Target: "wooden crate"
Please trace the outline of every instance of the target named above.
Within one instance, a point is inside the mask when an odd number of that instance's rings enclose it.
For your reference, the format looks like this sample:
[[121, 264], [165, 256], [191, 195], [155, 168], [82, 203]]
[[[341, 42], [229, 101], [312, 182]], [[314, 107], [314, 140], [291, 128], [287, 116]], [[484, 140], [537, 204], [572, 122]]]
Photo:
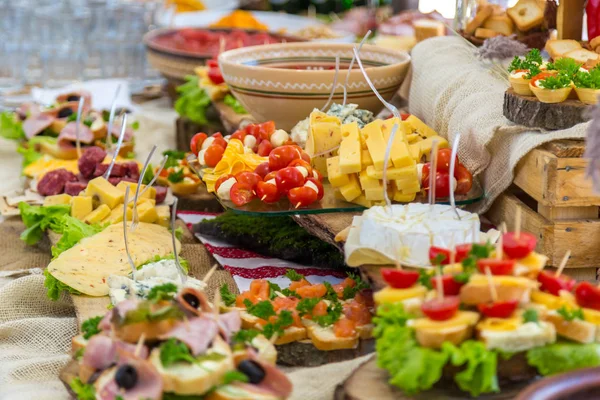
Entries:
[[551, 143], [533, 150], [520, 161], [515, 170], [514, 187], [498, 198], [487, 215], [494, 224], [505, 222], [509, 230], [514, 230], [516, 207], [522, 208], [522, 229], [538, 236], [538, 251], [549, 257], [549, 265], [556, 266], [569, 248], [572, 253], [567, 267], [572, 269], [569, 273], [579, 275], [583, 279], [591, 280], [596, 278], [596, 268], [600, 267], [600, 222], [599, 215], [600, 197], [593, 193], [591, 183], [585, 176], [586, 160], [582, 158], [584, 147], [583, 141], [565, 140]]

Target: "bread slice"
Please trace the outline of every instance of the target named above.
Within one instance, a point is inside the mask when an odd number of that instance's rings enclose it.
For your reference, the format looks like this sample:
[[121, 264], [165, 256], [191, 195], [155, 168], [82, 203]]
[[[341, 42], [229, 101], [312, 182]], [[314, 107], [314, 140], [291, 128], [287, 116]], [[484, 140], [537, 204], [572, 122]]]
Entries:
[[359, 337], [358, 332], [356, 335], [349, 337], [339, 337], [335, 335], [332, 327], [323, 327], [314, 322], [307, 320], [302, 320], [306, 327], [307, 334], [317, 349], [325, 351], [348, 349], [355, 349], [358, 345]]
[[529, 31], [531, 29], [541, 25], [544, 21], [544, 9], [540, 7], [537, 0], [520, 0], [512, 7], [507, 10], [507, 14], [514, 22], [519, 30], [523, 32]]
[[488, 280], [486, 276], [482, 274], [474, 274], [468, 283], [463, 286], [460, 291], [460, 296], [461, 302], [467, 305], [476, 305], [496, 301], [511, 301], [516, 300], [523, 304], [529, 302], [531, 290], [538, 287], [538, 283], [527, 278], [510, 276], [493, 276], [492, 280], [496, 289], [498, 299], [493, 301]]
[[489, 318], [477, 325], [477, 333], [480, 340], [484, 342], [489, 350], [496, 349], [508, 352], [519, 352], [528, 350], [535, 347], [539, 347], [556, 342], [556, 331], [553, 324], [545, 321], [522, 323], [522, 317], [519, 317], [508, 321], [514, 323], [514, 329], [501, 330], [490, 328], [495, 320], [500, 320], [497, 322], [507, 324], [507, 319]]
[[575, 319], [571, 321], [567, 321], [560, 315], [555, 310], [547, 314], [546, 318], [548, 322], [554, 325], [557, 334], [564, 337], [580, 343], [591, 343], [595, 341], [597, 330], [597, 326], [589, 322], [578, 319]]
[[[493, 15], [486, 19], [482, 27], [499, 33], [506, 36], [511, 36], [514, 32], [514, 24], [511, 18], [506, 15], [506, 13], [502, 13], [501, 15]], [[477, 33], [474, 35], [477, 36]]]
[[432, 37], [443, 36], [445, 35], [445, 27], [443, 23], [439, 21], [428, 19], [420, 19], [413, 22], [414, 27], [416, 40], [419, 42]]
[[72, 354], [74, 354], [78, 351], [85, 348], [87, 346], [88, 340], [84, 338], [82, 334], [75, 336], [72, 339]]
[[465, 33], [470, 35], [474, 33], [476, 29], [482, 26], [486, 19], [492, 15], [494, 11], [494, 6], [487, 4], [482, 4], [478, 9], [475, 16], [472, 20], [468, 22], [465, 28]]
[[292, 326], [285, 329], [283, 335], [278, 337], [275, 343], [277, 345], [281, 345], [298, 341], [306, 339], [308, 335], [307, 329], [303, 327], [296, 327]]
[[441, 348], [442, 344], [447, 341], [457, 345], [461, 343], [472, 336], [473, 328], [478, 321], [479, 317], [478, 313], [470, 311], [459, 311], [455, 316], [448, 320], [444, 321], [435, 321], [428, 318], [421, 318], [409, 320], [408, 325], [415, 329], [416, 338], [420, 345], [430, 348], [437, 349]]
[[568, 52], [563, 55], [564, 57], [571, 58], [580, 63], [585, 64], [589, 60], [596, 60], [600, 58], [600, 54], [584, 49], [577, 49]]
[[599, 47], [600, 47], [600, 36], [598, 36], [589, 41], [590, 48], [595, 49]]
[[494, 30], [483, 28], [477, 28], [474, 35], [475, 37], [483, 39], [491, 38], [497, 36], [502, 35], [502, 34]]
[[252, 386], [233, 383], [234, 384], [224, 385], [219, 387], [204, 397], [205, 400], [280, 400], [275, 396], [258, 388], [254, 389]]
[[549, 54], [551, 58], [555, 60], [563, 56], [567, 53], [573, 50], [582, 49], [581, 45], [578, 41], [572, 40], [566, 39], [568, 40], [551, 40], [547, 41], [545, 48]]

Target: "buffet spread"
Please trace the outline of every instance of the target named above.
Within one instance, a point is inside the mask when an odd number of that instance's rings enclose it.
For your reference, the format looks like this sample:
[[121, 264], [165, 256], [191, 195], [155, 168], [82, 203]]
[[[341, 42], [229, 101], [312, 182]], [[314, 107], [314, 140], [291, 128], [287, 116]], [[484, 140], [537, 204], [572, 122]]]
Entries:
[[[334, 28], [273, 31], [255, 14], [237, 10], [204, 27], [168, 28], [147, 34], [148, 59], [176, 87], [177, 129], [195, 132], [176, 149], [153, 147], [148, 154], [136, 154], [136, 143], [145, 139], [133, 110], [118, 109], [114, 100], [110, 109], [94, 109], [93, 93], [83, 90], [62, 93], [50, 104], [27, 102], [0, 115], [0, 133], [22, 157], [23, 189], [2, 196], [1, 215], [22, 220], [19, 234], [28, 251], [45, 251], [52, 260], [43, 266], [45, 301], [57, 304], [69, 299], [77, 315], [76, 334], [69, 336], [70, 358], [62, 361], [60, 379], [76, 399], [203, 399], [212, 400], [301, 398], [287, 367], [326, 368], [364, 357], [364, 362], [337, 384], [335, 399], [408, 398], [418, 395], [518, 398], [521, 388], [544, 377], [600, 366], [600, 290], [596, 283], [598, 207], [596, 153], [600, 76], [598, 35], [587, 42], [562, 36], [560, 20], [557, 39], [551, 32], [567, 6], [541, 0], [521, 0], [508, 10], [482, 1], [456, 34], [436, 14], [404, 13], [381, 24], [381, 33], [394, 33], [393, 20], [406, 26], [395, 33], [418, 43], [412, 53], [377, 45], [383, 38], [357, 43], [313, 42], [339, 38]], [[465, 95], [459, 66], [439, 63], [429, 73], [451, 72], [449, 96], [459, 95], [493, 117], [470, 119], [457, 101], [422, 100], [424, 49], [438, 43], [441, 57], [457, 57], [456, 47], [469, 52], [468, 64], [483, 83]], [[527, 153], [518, 158], [510, 143], [499, 154], [472, 155], [497, 146], [503, 132], [520, 136]], [[222, 212], [214, 214], [177, 207], [202, 192]], [[588, 130], [588, 144], [552, 142], [538, 137], [557, 129], [558, 138], [579, 138]], [[488, 168], [510, 175], [513, 186], [500, 194]], [[408, 108], [395, 96], [408, 77], [412, 77]], [[514, 49], [502, 67], [485, 52]], [[427, 86], [437, 91], [444, 80], [436, 76]], [[482, 147], [483, 130], [492, 136]], [[208, 254], [199, 259], [192, 247]]]

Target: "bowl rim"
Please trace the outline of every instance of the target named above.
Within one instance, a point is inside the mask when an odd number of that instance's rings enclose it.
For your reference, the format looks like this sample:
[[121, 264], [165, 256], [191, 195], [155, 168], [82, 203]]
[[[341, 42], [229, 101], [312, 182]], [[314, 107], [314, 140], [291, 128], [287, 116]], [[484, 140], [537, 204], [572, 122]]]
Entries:
[[[355, 43], [329, 43], [305, 41], [273, 44], [253, 46], [225, 51], [218, 56], [219, 66], [225, 65], [236, 68], [247, 69], [253, 71], [267, 71], [272, 70], [293, 72], [297, 76], [298, 74], [306, 76], [306, 77], [324, 73], [330, 73], [334, 74], [335, 70], [289, 70], [264, 66], [257, 66], [234, 62], [229, 58], [237, 56], [246, 52], [251, 48], [253, 52], [268, 49], [274, 50], [296, 48], [336, 48], [346, 50], [355, 46]], [[365, 67], [366, 72], [373, 69], [397, 68], [397, 66], [404, 65], [411, 62], [411, 57], [409, 53], [405, 51], [385, 48], [370, 44], [364, 44], [361, 51], [367, 51], [376, 52], [393, 56], [397, 56], [403, 60], [390, 64], [378, 66], [369, 66]]]

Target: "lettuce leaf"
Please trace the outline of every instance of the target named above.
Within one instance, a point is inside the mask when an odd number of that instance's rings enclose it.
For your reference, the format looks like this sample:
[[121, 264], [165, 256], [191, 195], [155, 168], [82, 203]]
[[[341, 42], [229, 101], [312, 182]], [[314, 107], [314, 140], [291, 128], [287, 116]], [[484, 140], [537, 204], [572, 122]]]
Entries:
[[0, 113], [0, 137], [10, 140], [21, 141], [26, 139], [25, 133], [22, 128], [22, 123], [17, 117], [15, 113], [8, 111], [6, 112]]
[[240, 114], [247, 114], [247, 112], [245, 109], [237, 99], [232, 95], [231, 94], [227, 94], [223, 100], [224, 104], [232, 108], [235, 113]]
[[442, 351], [449, 355], [449, 361], [455, 366], [464, 366], [464, 368], [453, 377], [455, 381], [461, 390], [469, 392], [474, 398], [482, 394], [500, 391], [497, 378], [497, 353], [486, 349], [484, 343], [473, 340], [464, 341], [459, 348], [448, 342], [443, 344]]
[[75, 394], [78, 400], [96, 400], [96, 394], [95, 390], [94, 385], [90, 384], [86, 384], [81, 381], [80, 378], [74, 378], [70, 384], [71, 389]]
[[537, 368], [538, 372], [544, 376], [562, 373], [582, 368], [600, 366], [600, 343], [583, 344], [563, 342], [559, 342], [553, 344], [528, 350], [527, 355], [528, 364], [533, 367]]
[[206, 115], [206, 111], [209, 106], [211, 101], [205, 90], [199, 87], [199, 81], [197, 76], [188, 76], [185, 78], [186, 83], [180, 86], [176, 89], [180, 97], [175, 102], [174, 107], [177, 113], [181, 116], [185, 117], [198, 124], [206, 124], [208, 121]]
[[41, 206], [34, 206], [21, 202], [18, 207], [19, 207], [21, 218], [27, 229], [21, 234], [20, 238], [29, 245], [33, 245], [43, 238], [43, 233], [48, 229], [51, 229], [59, 233], [62, 231], [61, 222], [62, 217], [68, 215], [71, 207], [67, 205]]
[[22, 162], [22, 168], [24, 168], [41, 158], [43, 157], [43, 155], [35, 150], [36, 149], [31, 146], [27, 147], [20, 146], [17, 148], [17, 152], [22, 155], [23, 159]]
[[81, 239], [92, 236], [102, 231], [105, 227], [98, 224], [89, 225], [69, 215], [64, 215], [58, 223], [56, 231], [63, 234], [62, 235], [58, 242], [52, 248], [52, 255], [54, 260], [57, 257], [63, 252], [75, 246]]
[[55, 302], [59, 299], [62, 292], [66, 291], [72, 294], [81, 294], [79, 291], [65, 284], [57, 279], [49, 273], [47, 269], [43, 271], [45, 278], [44, 285], [47, 289], [47, 297]]

